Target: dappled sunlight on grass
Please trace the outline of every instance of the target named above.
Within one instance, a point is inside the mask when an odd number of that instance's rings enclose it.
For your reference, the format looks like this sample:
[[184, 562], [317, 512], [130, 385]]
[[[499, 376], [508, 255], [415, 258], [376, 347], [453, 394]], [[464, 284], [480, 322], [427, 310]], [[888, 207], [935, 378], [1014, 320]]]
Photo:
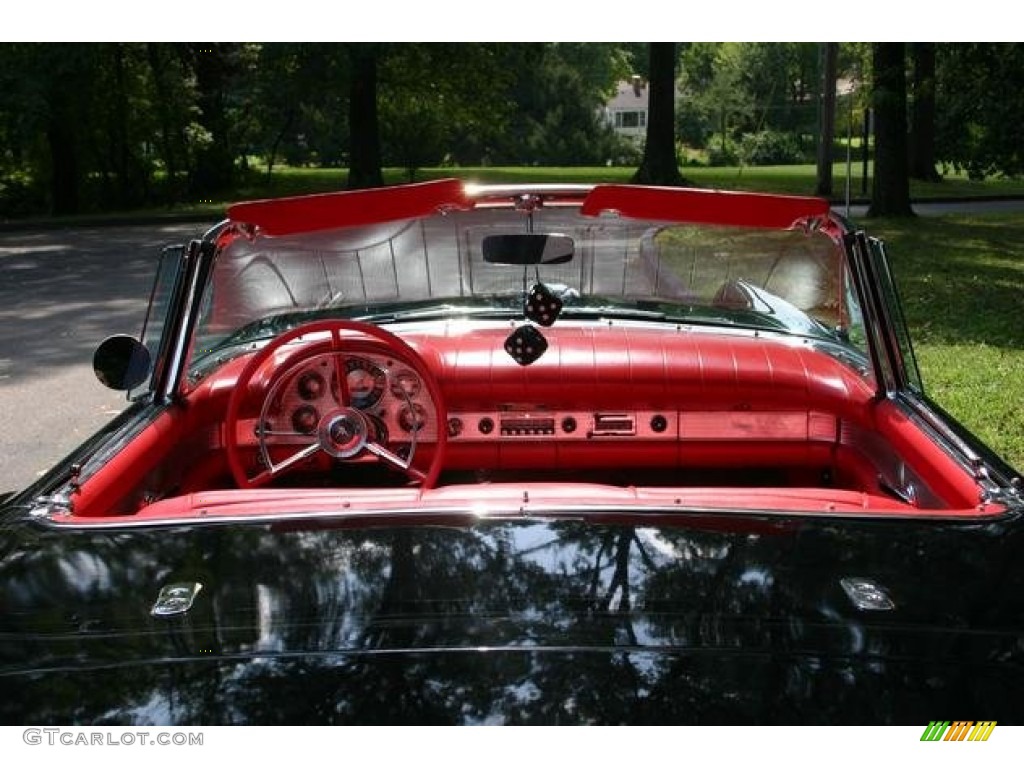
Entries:
[[1024, 214], [976, 217], [952, 216], [904, 221], [872, 221], [870, 231], [886, 240], [928, 394], [1018, 468], [1024, 467], [1024, 304]]
[[1024, 397], [1024, 350], [1011, 350], [977, 344], [918, 344], [917, 355], [928, 394], [1018, 470], [1024, 467], [1024, 415], [1021, 410]]

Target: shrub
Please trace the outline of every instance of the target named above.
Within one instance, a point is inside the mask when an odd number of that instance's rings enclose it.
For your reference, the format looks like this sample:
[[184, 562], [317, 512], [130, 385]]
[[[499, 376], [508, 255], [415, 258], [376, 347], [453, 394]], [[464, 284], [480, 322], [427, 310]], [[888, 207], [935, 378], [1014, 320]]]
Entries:
[[768, 130], [746, 134], [741, 137], [738, 154], [741, 161], [745, 164], [754, 166], [771, 165], [787, 165], [804, 163], [804, 159], [796, 138], [793, 134]]
[[734, 144], [729, 143], [723, 148], [721, 140], [718, 136], [714, 136], [709, 142], [707, 148], [708, 166], [715, 167], [734, 166], [739, 164], [739, 158]]

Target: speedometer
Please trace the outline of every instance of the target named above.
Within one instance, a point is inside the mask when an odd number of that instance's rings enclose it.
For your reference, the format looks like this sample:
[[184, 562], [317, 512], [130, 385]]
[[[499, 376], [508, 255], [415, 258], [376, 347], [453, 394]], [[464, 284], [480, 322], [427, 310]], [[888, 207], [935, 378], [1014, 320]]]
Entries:
[[387, 385], [387, 377], [384, 371], [368, 359], [359, 357], [348, 357], [345, 362], [347, 387], [351, 400], [351, 406], [360, 409], [365, 409], [375, 406], [380, 400]]

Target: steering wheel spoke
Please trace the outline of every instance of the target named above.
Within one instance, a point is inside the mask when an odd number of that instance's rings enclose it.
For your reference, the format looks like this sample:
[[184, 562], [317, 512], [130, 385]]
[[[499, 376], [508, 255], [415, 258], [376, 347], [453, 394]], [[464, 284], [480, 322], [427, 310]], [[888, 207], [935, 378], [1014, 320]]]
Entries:
[[382, 444], [372, 441], [367, 441], [365, 446], [366, 450], [388, 463], [408, 474], [416, 479], [421, 480], [425, 478], [424, 474], [413, 466], [410, 459], [405, 459], [390, 450]]
[[269, 457], [265, 457], [268, 465], [267, 469], [253, 477], [249, 479], [250, 485], [255, 486], [262, 485], [286, 471], [298, 463], [314, 455], [320, 450], [320, 446], [319, 442], [315, 442], [294, 453], [284, 460], [280, 462], [274, 463]]
[[338, 384], [338, 396], [340, 405], [347, 408], [351, 403], [351, 393], [349, 392], [347, 371], [345, 363], [345, 356], [342, 346], [342, 341], [339, 328], [334, 328], [331, 332], [331, 345], [333, 353], [332, 356], [334, 363], [334, 371]]

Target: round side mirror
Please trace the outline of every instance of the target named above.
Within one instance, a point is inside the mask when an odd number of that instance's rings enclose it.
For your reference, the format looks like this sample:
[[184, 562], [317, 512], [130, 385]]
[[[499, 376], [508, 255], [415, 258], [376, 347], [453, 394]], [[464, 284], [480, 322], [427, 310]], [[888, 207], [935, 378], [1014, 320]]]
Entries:
[[93, 359], [94, 372], [100, 382], [111, 389], [124, 391], [132, 389], [143, 383], [150, 372], [151, 358], [148, 349], [134, 338], [126, 335], [114, 335], [104, 340], [95, 351]]

